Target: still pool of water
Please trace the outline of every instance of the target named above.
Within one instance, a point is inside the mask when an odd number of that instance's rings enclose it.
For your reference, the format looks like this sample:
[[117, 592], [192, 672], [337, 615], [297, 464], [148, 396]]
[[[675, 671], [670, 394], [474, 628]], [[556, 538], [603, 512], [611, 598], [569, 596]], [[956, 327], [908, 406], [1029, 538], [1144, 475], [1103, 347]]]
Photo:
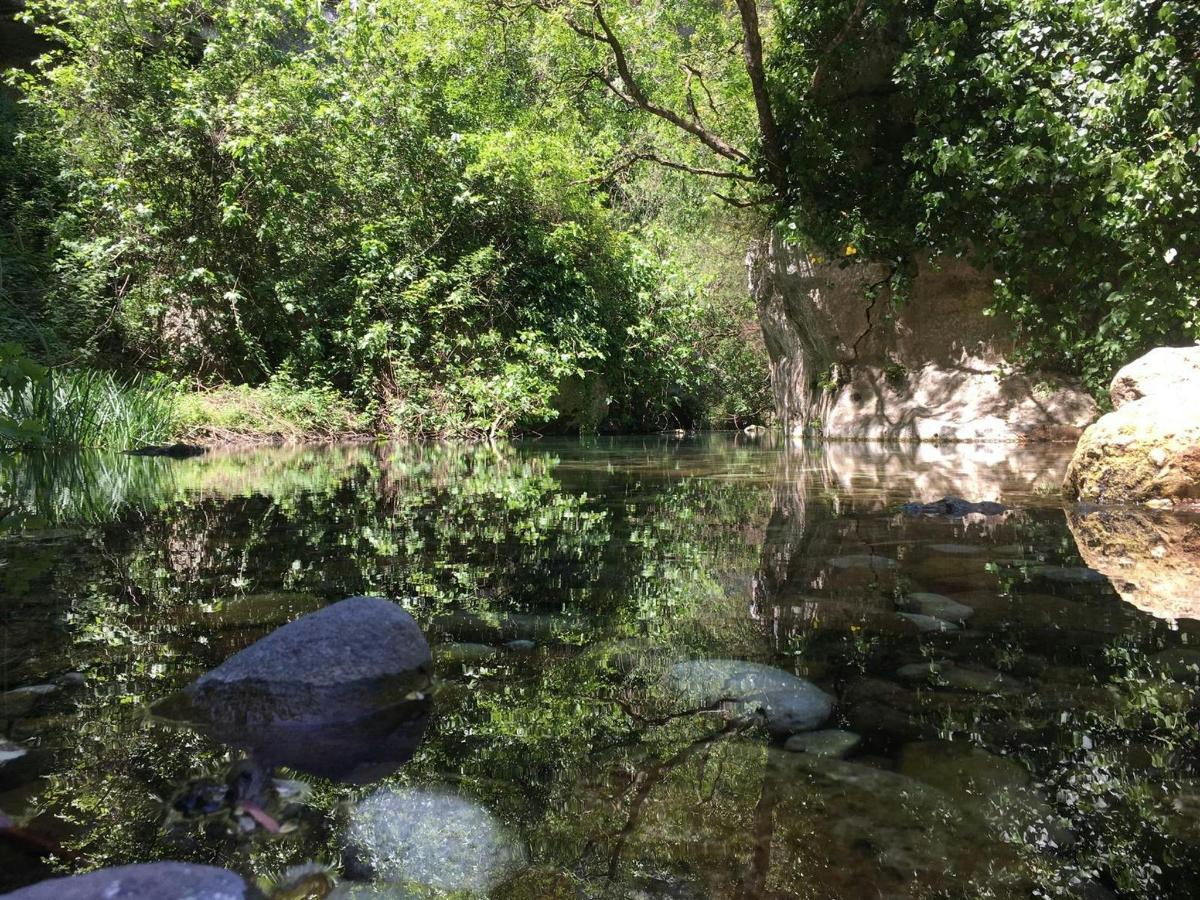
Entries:
[[[224, 451], [188, 461], [92, 456], [0, 459], [0, 884], [1, 892], [62, 872], [159, 859], [212, 862], [239, 871], [279, 897], [671, 898], [1200, 897], [1200, 749], [1195, 702], [1200, 624], [1177, 616], [1190, 554], [1200, 553], [1200, 518], [1162, 513], [1064, 509], [1056, 491], [1070, 448], [809, 446], [736, 436], [524, 442], [509, 446], [370, 446]], [[284, 768], [261, 791], [264, 823], [227, 796], [245, 762], [238, 751], [148, 709], [283, 623], [356, 593], [393, 597], [414, 615], [434, 647], [432, 709], [393, 766], [352, 784]], [[902, 503], [950, 495], [1004, 501], [1010, 512], [952, 518], [905, 515]], [[351, 756], [358, 734], [339, 732], [329, 745]]]

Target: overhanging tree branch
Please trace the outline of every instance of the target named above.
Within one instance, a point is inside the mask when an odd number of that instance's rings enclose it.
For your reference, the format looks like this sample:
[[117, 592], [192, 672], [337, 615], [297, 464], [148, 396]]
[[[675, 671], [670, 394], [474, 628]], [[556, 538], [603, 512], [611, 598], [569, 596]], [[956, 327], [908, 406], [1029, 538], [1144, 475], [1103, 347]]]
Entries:
[[742, 24], [743, 36], [743, 55], [757, 113], [763, 152], [768, 168], [768, 182], [782, 194], [787, 188], [784, 157], [766, 81], [761, 34], [756, 0], [736, 0]]
[[600, 79], [625, 104], [651, 114], [690, 134], [715, 153], [731, 161], [748, 165], [751, 161], [750, 155], [731, 144], [719, 135], [706, 128], [694, 118], [686, 118], [675, 111], [653, 101], [645, 91], [634, 74], [625, 48], [609, 24], [600, 3], [596, 2], [591, 5], [592, 14], [599, 31], [581, 24], [567, 16], [564, 21], [578, 34], [606, 45], [611, 52], [617, 75], [616, 82], [609, 79]]

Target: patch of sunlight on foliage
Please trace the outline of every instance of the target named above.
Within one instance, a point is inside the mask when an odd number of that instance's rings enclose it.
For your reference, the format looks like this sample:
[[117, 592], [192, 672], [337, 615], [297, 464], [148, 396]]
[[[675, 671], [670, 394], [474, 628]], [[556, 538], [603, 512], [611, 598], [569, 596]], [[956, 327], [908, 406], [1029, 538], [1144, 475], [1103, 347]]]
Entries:
[[276, 379], [263, 386], [236, 385], [219, 387], [180, 395], [176, 405], [179, 433], [192, 439], [253, 440], [327, 438], [365, 433], [369, 426], [367, 417], [356, 410], [348, 399], [333, 388], [323, 385], [300, 387], [283, 379]]

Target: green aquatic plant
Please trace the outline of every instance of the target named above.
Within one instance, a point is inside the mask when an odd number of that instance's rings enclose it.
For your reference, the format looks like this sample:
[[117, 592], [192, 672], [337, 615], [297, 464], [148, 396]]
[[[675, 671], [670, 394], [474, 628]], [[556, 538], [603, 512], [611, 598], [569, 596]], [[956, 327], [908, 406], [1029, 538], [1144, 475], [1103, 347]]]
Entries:
[[112, 373], [82, 369], [73, 371], [47, 368], [26, 356], [19, 344], [0, 345], [0, 449], [129, 449], [166, 440], [174, 431], [173, 390], [151, 379], [139, 378], [124, 384]]

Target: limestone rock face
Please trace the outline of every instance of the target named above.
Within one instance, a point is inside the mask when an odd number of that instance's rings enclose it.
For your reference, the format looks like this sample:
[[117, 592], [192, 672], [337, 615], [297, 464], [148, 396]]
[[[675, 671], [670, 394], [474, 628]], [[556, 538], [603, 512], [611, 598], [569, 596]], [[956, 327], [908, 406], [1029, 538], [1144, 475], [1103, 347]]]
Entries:
[[1104, 416], [1083, 434], [1068, 469], [1064, 483], [1064, 495], [1071, 500], [1093, 503], [1163, 503], [1200, 502], [1200, 347], [1156, 349], [1117, 372], [1110, 389], [1115, 411]]
[[1200, 383], [1200, 347], [1171, 348], [1161, 347], [1152, 350], [1123, 368], [1116, 374], [1110, 387], [1110, 395], [1115, 409], [1129, 402], [1152, 396], [1187, 396], [1177, 393], [1195, 389]]
[[1106, 575], [1123, 600], [1157, 617], [1174, 620], [1180, 618], [1200, 620], [1200, 516], [1133, 507], [1069, 510], [1067, 517], [1081, 555], [1088, 566]]
[[887, 287], [888, 272], [883, 265], [864, 263], [843, 267], [831, 262], [819, 262], [773, 238], [753, 250], [749, 258], [750, 286], [755, 296], [771, 364], [771, 375], [779, 418], [792, 433], [808, 430], [830, 438], [917, 441], [1025, 441], [1074, 440], [1099, 412], [1093, 400], [1076, 381], [1048, 373], [1019, 373], [1006, 361], [1013, 349], [1004, 321], [984, 314], [993, 296], [989, 275], [959, 260], [942, 260], [937, 266], [921, 263], [907, 299], [895, 304]]

